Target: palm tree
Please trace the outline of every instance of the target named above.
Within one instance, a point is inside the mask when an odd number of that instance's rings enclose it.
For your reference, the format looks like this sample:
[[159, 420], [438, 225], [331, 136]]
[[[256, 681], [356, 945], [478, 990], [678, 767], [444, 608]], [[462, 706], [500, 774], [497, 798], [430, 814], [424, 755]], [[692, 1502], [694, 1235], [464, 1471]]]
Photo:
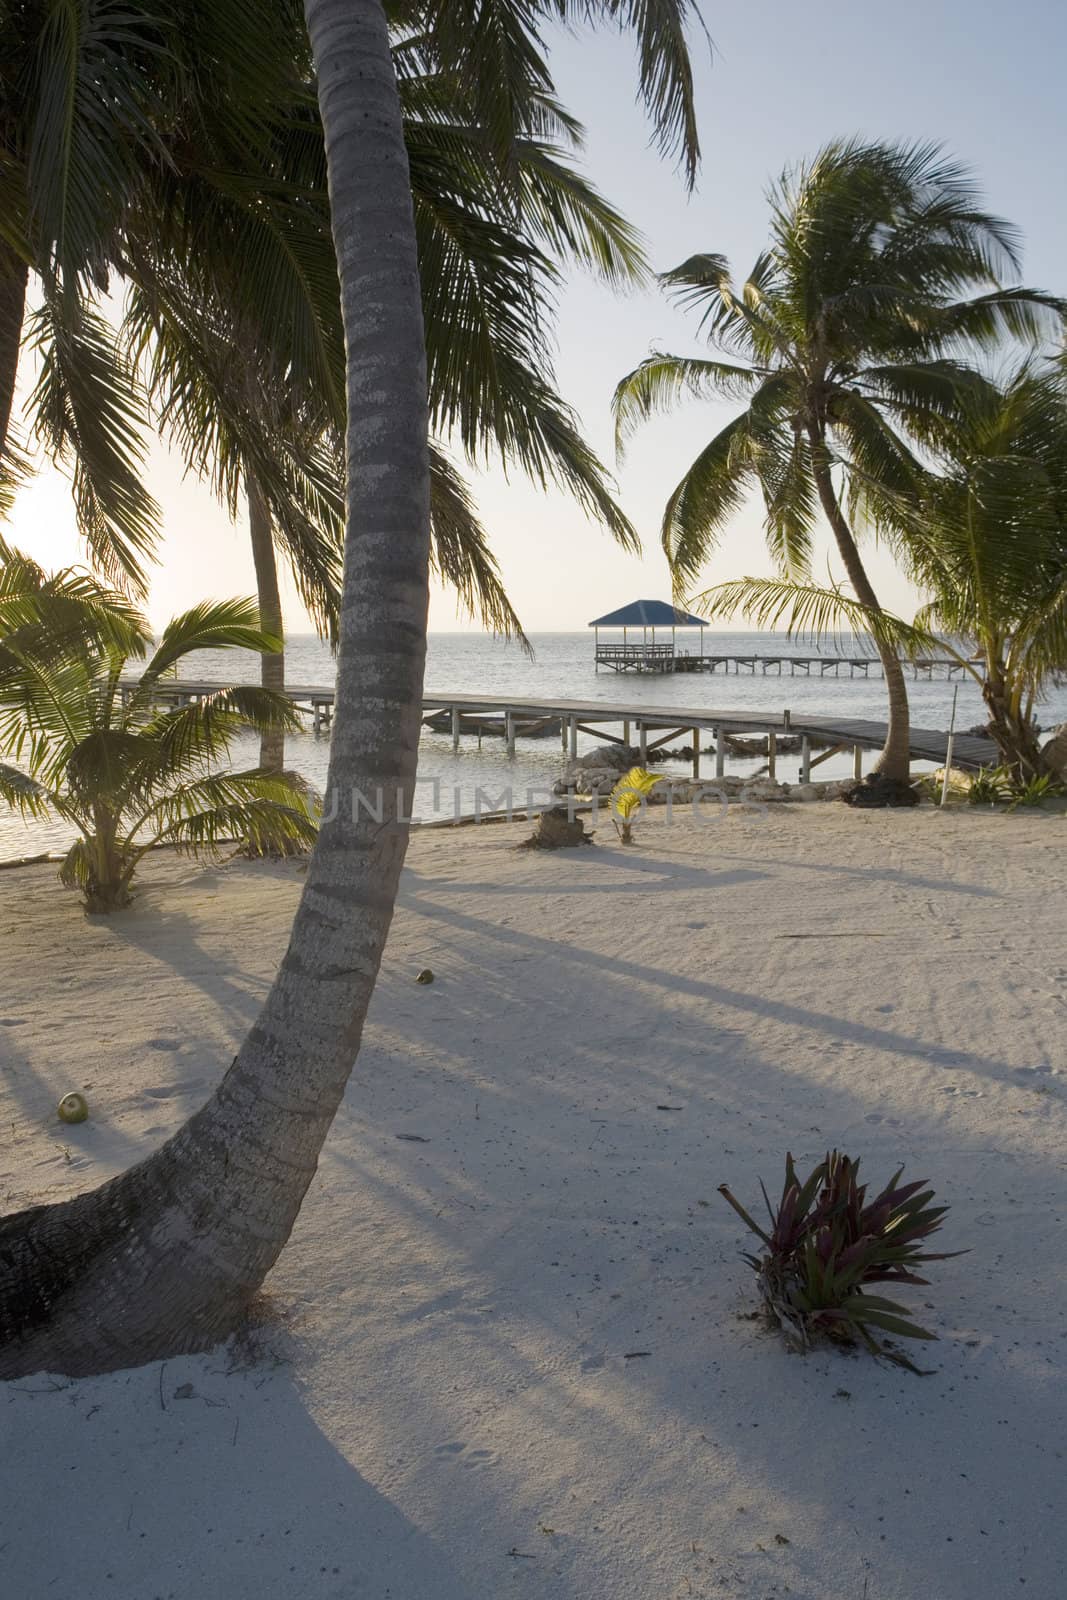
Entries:
[[[342, 525], [343, 340], [318, 119], [298, 100], [294, 125], [286, 125], [268, 150], [219, 150], [178, 186], [164, 173], [143, 203], [152, 223], [131, 231], [125, 344], [131, 361], [143, 372], [157, 424], [233, 513], [247, 500], [261, 613], [276, 634], [281, 628], [276, 544], [319, 630], [335, 640]], [[541, 480], [558, 480], [625, 545], [637, 538], [612, 498], [604, 472], [556, 394], [543, 349], [552, 310], [546, 292], [556, 268], [537, 240], [596, 267], [611, 283], [631, 281], [644, 271], [642, 254], [627, 223], [542, 140], [526, 135], [518, 142], [514, 179], [503, 184], [454, 79], [418, 71], [402, 49], [405, 133], [411, 167], [425, 317], [431, 329], [430, 393], [435, 431], [459, 432], [471, 461], [495, 453]], [[431, 450], [432, 565], [489, 627], [523, 637], [468, 491], [439, 442]], [[264, 685], [282, 687], [284, 660], [263, 657]], [[261, 764], [281, 770], [283, 750], [277, 737], [261, 753]], [[559, 118], [569, 140], [577, 133]]]
[[[123, 608], [120, 598], [92, 588], [72, 595], [73, 574], [49, 580], [24, 558], [13, 554], [0, 582], [0, 749], [13, 760], [0, 762], [0, 798], [29, 817], [57, 816], [77, 833], [60, 867], [60, 880], [81, 890], [87, 911], [108, 913], [129, 905], [134, 875], [146, 852], [161, 844], [211, 854], [222, 839], [247, 837], [263, 849], [295, 839], [308, 846], [316, 829], [302, 784], [257, 770], [236, 772], [222, 768], [236, 734], [291, 726], [296, 718], [285, 699], [255, 687], [228, 687], [189, 705], [160, 707], [157, 702], [161, 679], [192, 650], [234, 646], [257, 651], [277, 646], [260, 628], [254, 603], [244, 600], [202, 605], [172, 620], [149, 655], [151, 639], [143, 620]], [[125, 680], [130, 662], [148, 658], [135, 684]], [[70, 627], [72, 604], [88, 625]]]
[[1067, 667], [1067, 396], [1062, 378], [1025, 362], [1003, 384], [971, 384], [954, 414], [940, 419], [926, 437], [933, 464], [916, 467], [909, 490], [871, 493], [867, 505], [883, 534], [891, 540], [910, 579], [927, 598], [912, 623], [866, 607], [838, 591], [781, 580], [746, 579], [714, 587], [701, 597], [710, 616], [728, 616], [740, 610], [759, 627], [780, 625], [817, 636], [842, 626], [870, 633], [895, 652], [947, 654], [980, 689], [989, 715], [988, 729], [1015, 781], [1021, 785], [1046, 770], [1033, 713], [1050, 678]]
[[[55, 1206], [38, 1207], [0, 1221], [0, 1377], [40, 1369], [88, 1372], [205, 1346], [233, 1329], [288, 1238], [355, 1059], [390, 920], [407, 837], [404, 819], [415, 781], [428, 592], [430, 500], [426, 371], [416, 238], [400, 105], [382, 0], [306, 0], [322, 112], [346, 339], [347, 463], [346, 536], [335, 723], [328, 780], [328, 804], [286, 953], [262, 1011], [215, 1095], [158, 1152], [101, 1188]], [[674, 57], [681, 4], [633, 2], [602, 7], [606, 13], [670, 25]], [[381, 794], [382, 821], [346, 804], [356, 788]], [[654, 103], [661, 96], [654, 65], [645, 64]], [[524, 4], [514, 10], [517, 29], [534, 9]], [[673, 101], [657, 118], [666, 130]]]
[[[47, 293], [33, 327], [50, 379], [36, 394], [35, 432], [74, 469], [83, 529], [96, 562], [116, 580], [144, 587], [140, 559], [154, 544], [157, 510], [137, 489], [144, 407], [133, 369], [144, 369], [156, 419], [232, 512], [248, 504], [261, 614], [281, 636], [276, 544], [318, 628], [335, 638], [343, 507], [339, 483], [344, 423], [343, 346], [321, 131], [300, 8], [272, 7], [269, 54], [285, 67], [242, 62], [238, 96], [170, 98], [167, 78], [151, 90], [152, 128], [165, 159], [144, 145], [140, 124], [122, 165], [125, 203], [111, 230], [35, 263]], [[477, 124], [471, 76], [398, 14], [394, 22], [427, 322], [431, 330], [430, 390], [435, 431], [458, 434], [471, 460], [495, 452], [540, 478], [561, 480], [625, 545], [636, 546], [634, 531], [615, 505], [603, 469], [555, 392], [545, 353], [556, 258], [570, 255], [618, 283], [642, 275], [643, 257], [631, 228], [560, 155], [578, 144], [581, 129], [554, 102], [543, 61], [514, 103], [508, 160], [500, 163], [493, 138]], [[431, 454], [434, 566], [490, 626], [522, 636], [469, 494], [440, 445]], [[106, 26], [58, 55], [28, 29], [23, 54], [56, 90], [31, 118], [32, 138], [58, 158], [66, 108], [78, 110], [104, 59], [116, 71]], [[110, 331], [81, 294], [71, 313], [68, 288], [93, 250], [96, 282], [115, 270], [131, 291], [121, 348], [109, 349]], [[171, 40], [187, 80], [204, 48], [213, 62], [227, 21], [243, 16], [241, 0], [227, 0], [214, 25]], [[66, 237], [65, 212], [37, 193], [30, 164], [13, 162], [30, 214], [43, 213], [34, 238]], [[284, 681], [284, 655], [262, 657], [263, 685], [279, 689]], [[262, 764], [281, 771], [284, 739], [278, 732], [264, 739]], [[104, 110], [118, 118], [141, 101], [113, 94]], [[11, 80], [9, 99], [17, 111], [25, 72]], [[144, 18], [142, 44], [149, 49], [156, 21]], [[71, 184], [81, 222], [87, 197]]]
[[[811, 162], [785, 174], [771, 192], [771, 241], [739, 291], [732, 285], [725, 259], [712, 253], [695, 256], [661, 278], [682, 304], [702, 310], [701, 329], [730, 362], [654, 353], [619, 383], [614, 400], [620, 446], [640, 421], [686, 395], [743, 397], [748, 404], [704, 449], [667, 500], [661, 535], [679, 589], [695, 579], [751, 487], [762, 491], [768, 542], [779, 569], [796, 579], [807, 577], [818, 509], [829, 524], [854, 597], [871, 617], [881, 612], [840, 493], [873, 484], [904, 491], [919, 465], [909, 440], [921, 442], [938, 419], [951, 416], [975, 374], [957, 358], [961, 347], [987, 346], [1007, 335], [1034, 341], [1063, 309], [1062, 303], [1033, 289], [1000, 286], [1003, 275], [1019, 271], [1016, 235], [1006, 223], [982, 210], [970, 175], [933, 146], [830, 143]], [[875, 633], [890, 702], [887, 739], [878, 767], [888, 780], [907, 780], [910, 748], [907, 691], [898, 656], [883, 635]]]

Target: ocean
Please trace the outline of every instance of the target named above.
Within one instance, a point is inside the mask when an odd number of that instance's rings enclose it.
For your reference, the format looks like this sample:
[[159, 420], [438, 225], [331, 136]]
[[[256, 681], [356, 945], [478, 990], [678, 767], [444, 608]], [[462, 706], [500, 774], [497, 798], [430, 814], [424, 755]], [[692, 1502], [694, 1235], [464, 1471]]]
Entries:
[[[764, 674], [621, 674], [595, 669], [591, 632], [532, 634], [533, 660], [516, 645], [481, 634], [431, 633], [425, 686], [432, 693], [514, 695], [517, 699], [546, 697], [729, 710], [770, 711], [885, 719], [884, 685], [880, 677], [813, 677]], [[502, 740], [465, 735], [454, 754], [449, 733], [423, 732], [414, 815], [424, 821], [488, 809], [510, 791], [515, 807], [545, 798], [562, 767], [559, 738], [519, 739], [514, 759], [507, 758]], [[64, 848], [71, 836], [65, 824], [26, 821], [0, 809], [0, 861]], [[293, 636], [288, 642], [287, 675], [292, 684], [331, 684], [335, 671], [329, 648], [313, 636]], [[204, 652], [184, 663], [182, 675], [217, 681], [253, 681], [258, 677], [259, 659], [248, 652]], [[817, 654], [816, 648], [797, 644], [780, 634], [708, 633], [705, 643], [707, 653]], [[942, 680], [908, 682], [914, 725], [947, 729], [955, 685]], [[318, 788], [324, 788], [330, 734], [309, 730], [290, 738], [288, 760]], [[985, 720], [978, 688], [969, 681], [959, 684], [957, 728], [966, 729]], [[1045, 727], [1067, 720], [1067, 689], [1052, 690], [1037, 714]], [[232, 748], [234, 767], [255, 765], [256, 741], [242, 738]], [[843, 777], [851, 771], [851, 756], [828, 759], [819, 769], [819, 777]], [[731, 759], [727, 770], [742, 776], [757, 770], [757, 760]], [[782, 756], [778, 776], [788, 780], [797, 777], [798, 758]], [[581, 734], [579, 751], [590, 749], [598, 740]]]

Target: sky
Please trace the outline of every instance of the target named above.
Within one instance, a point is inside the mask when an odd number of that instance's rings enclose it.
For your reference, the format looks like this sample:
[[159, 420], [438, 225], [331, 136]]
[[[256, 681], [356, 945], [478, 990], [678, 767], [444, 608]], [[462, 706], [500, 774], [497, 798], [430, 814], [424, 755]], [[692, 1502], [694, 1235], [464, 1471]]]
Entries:
[[[552, 64], [561, 98], [588, 128], [584, 167], [595, 183], [644, 232], [653, 268], [664, 271], [700, 249], [724, 253], [742, 278], [765, 241], [767, 181], [837, 136], [939, 141], [977, 172], [989, 206], [1021, 228], [1025, 243], [1024, 281], [1050, 290], [1067, 291], [1067, 212], [1061, 196], [1067, 146], [1064, 64], [1067, 59], [1067, 7], [1056, 0], [1017, 0], [1011, 7], [979, 0], [774, 0], [742, 7], [702, 0], [711, 47], [696, 30], [692, 38], [703, 165], [694, 192], [649, 145], [649, 125], [635, 97], [637, 77], [632, 43], [605, 28], [552, 34]], [[507, 587], [527, 631], [569, 631], [634, 598], [670, 598], [670, 582], [657, 535], [665, 498], [699, 450], [733, 413], [732, 403], [691, 403], [643, 428], [616, 473], [619, 500], [644, 540], [642, 558], [623, 552], [567, 498], [494, 468], [469, 474]], [[654, 347], [699, 354], [693, 323], [653, 289], [619, 295], [585, 274], [572, 272], [561, 287], [555, 356], [557, 381], [602, 459], [615, 469], [610, 400], [615, 383]], [[148, 469], [149, 485], [163, 507], [165, 535], [147, 609], [154, 624], [204, 597], [254, 591], [246, 527], [231, 524], [204, 486], [183, 476], [180, 462], [154, 446]], [[50, 566], [80, 559], [67, 481], [50, 468], [24, 491], [13, 516], [12, 541]], [[759, 505], [741, 510], [706, 573], [707, 584], [769, 570]], [[918, 599], [883, 550], [871, 550], [869, 567], [883, 605], [909, 616]], [[477, 628], [439, 588], [431, 597], [431, 629]], [[308, 625], [291, 586], [286, 586], [286, 626], [296, 633]], [[837, 570], [824, 538], [817, 564], [819, 575]]]

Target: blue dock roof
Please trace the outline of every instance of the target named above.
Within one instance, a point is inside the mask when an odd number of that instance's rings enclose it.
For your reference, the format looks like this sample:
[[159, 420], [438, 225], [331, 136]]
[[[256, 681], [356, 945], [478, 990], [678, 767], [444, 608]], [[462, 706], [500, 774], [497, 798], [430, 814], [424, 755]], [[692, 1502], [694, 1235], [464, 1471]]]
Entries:
[[707, 620], [687, 613], [669, 603], [657, 600], [639, 600], [591, 621], [587, 626], [644, 627], [662, 626], [679, 627], [704, 627], [708, 625]]

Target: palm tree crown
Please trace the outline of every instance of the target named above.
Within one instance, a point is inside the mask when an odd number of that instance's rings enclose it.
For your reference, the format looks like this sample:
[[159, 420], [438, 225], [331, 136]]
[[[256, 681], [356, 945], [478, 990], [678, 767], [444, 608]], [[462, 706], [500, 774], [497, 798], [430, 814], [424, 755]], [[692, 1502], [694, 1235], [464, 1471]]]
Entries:
[[669, 409], [682, 395], [744, 397], [748, 406], [706, 447], [668, 500], [662, 528], [664, 546], [680, 582], [696, 576], [749, 487], [762, 490], [771, 547], [785, 569], [804, 571], [810, 556], [818, 493], [814, 468], [819, 449], [858, 477], [893, 482], [914, 460], [903, 434], [921, 437], [932, 419], [951, 411], [971, 369], [959, 360], [962, 348], [991, 344], [1006, 335], [1038, 339], [1064, 310], [1061, 301], [1033, 289], [1001, 286], [1001, 276], [1018, 270], [1018, 244], [1011, 225], [981, 210], [968, 174], [931, 146], [869, 145], [854, 141], [829, 144], [810, 162], [785, 175], [771, 191], [771, 241], [739, 290], [732, 284], [724, 257], [697, 254], [660, 278], [681, 304], [700, 310], [702, 331], [733, 363], [655, 353], [618, 384], [614, 404], [620, 445], [654, 410]]

